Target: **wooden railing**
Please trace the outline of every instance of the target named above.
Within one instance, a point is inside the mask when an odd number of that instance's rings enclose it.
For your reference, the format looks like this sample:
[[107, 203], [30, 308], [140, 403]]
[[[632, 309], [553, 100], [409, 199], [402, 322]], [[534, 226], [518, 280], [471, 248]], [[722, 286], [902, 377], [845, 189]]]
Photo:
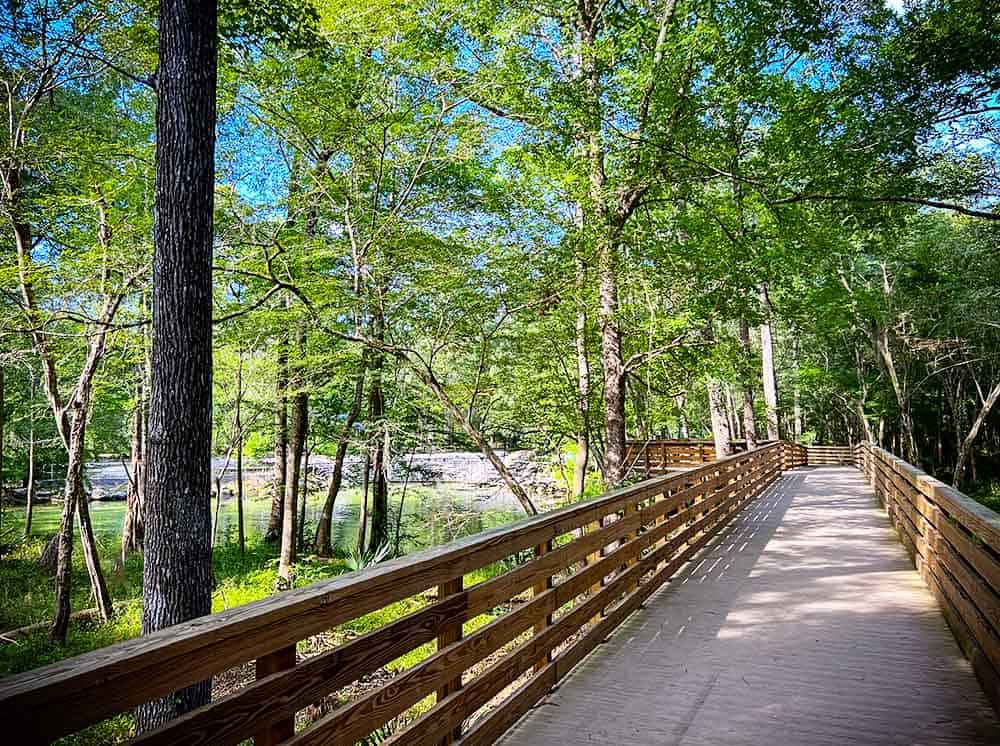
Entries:
[[[391, 744], [490, 744], [713, 538], [721, 527], [776, 478], [794, 455], [787, 444], [772, 444], [679, 474], [651, 479], [590, 500], [432, 549], [206, 617], [31, 671], [0, 680], [0, 723], [13, 744], [41, 743], [69, 734], [223, 672], [256, 661], [256, 680], [135, 740], [140, 744], [234, 744], [253, 737], [257, 744], [354, 744], [392, 723]], [[402, 601], [417, 598], [422, 607], [310, 658], [296, 654], [296, 643]], [[325, 699], [329, 710], [295, 733], [295, 714]], [[414, 662], [383, 683], [388, 665], [415, 652]], [[361, 682], [361, 693], [331, 703], [328, 697]]]
[[889, 516], [921, 575], [938, 601], [949, 624], [995, 708], [1000, 712], [1000, 515], [877, 446], [864, 444], [856, 448], [857, 462]]
[[[627, 441], [626, 464], [631, 472], [651, 476], [664, 474], [714, 461], [716, 452], [713, 441], [706, 440], [666, 439], [667, 440]], [[855, 465], [854, 447], [841, 445], [802, 445], [786, 443], [784, 447], [786, 456], [791, 459], [790, 465]], [[735, 440], [729, 442], [735, 452], [746, 451], [746, 440]]]

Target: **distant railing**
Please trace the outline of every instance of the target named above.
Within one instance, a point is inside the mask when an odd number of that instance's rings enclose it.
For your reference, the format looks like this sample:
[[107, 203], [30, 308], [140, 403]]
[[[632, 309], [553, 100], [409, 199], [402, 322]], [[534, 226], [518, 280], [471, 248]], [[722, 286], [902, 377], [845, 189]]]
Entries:
[[856, 448], [857, 463], [893, 522], [917, 569], [938, 601], [949, 624], [995, 708], [1000, 712], [1000, 515], [877, 446], [864, 444]]
[[[715, 441], [692, 439], [659, 439], [644, 441], [640, 440], [626, 441], [626, 464], [630, 472], [644, 475], [648, 477], [669, 473], [714, 461], [716, 457]], [[803, 446], [798, 444], [786, 443], [784, 447], [786, 458], [790, 459], [789, 466], [816, 465], [854, 465], [854, 450], [852, 446], [820, 445]], [[745, 440], [731, 440], [730, 445], [734, 452], [746, 451], [747, 444]], [[772, 442], [767, 440], [763, 445]]]
[[[425, 709], [389, 735], [384, 744], [439, 744], [460, 737], [463, 744], [490, 744], [711, 540], [720, 528], [801, 456], [796, 446], [777, 442], [675, 475], [659, 477], [510, 525], [183, 624], [15, 676], [0, 680], [0, 718], [5, 736], [18, 744], [47, 742], [255, 660], [256, 680], [135, 740], [140, 744], [234, 744], [253, 737], [257, 744], [356, 744], [423, 701]], [[317, 655], [298, 659], [295, 643], [404, 600], [422, 598], [423, 607]], [[359, 682], [426, 643], [436, 643], [417, 663], [342, 702], [295, 734], [295, 713]], [[470, 573], [478, 572], [479, 582], [466, 586]]]

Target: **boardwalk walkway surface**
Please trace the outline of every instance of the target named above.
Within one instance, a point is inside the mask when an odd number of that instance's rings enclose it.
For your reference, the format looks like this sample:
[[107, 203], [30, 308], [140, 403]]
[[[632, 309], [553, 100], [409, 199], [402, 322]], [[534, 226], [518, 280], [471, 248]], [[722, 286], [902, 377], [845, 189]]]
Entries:
[[499, 742], [505, 746], [556, 746], [563, 744], [693, 746], [808, 744], [1000, 744], [1000, 724], [932, 598], [857, 470], [849, 467], [820, 467], [790, 471], [732, 523], [730, 528], [676, 579], [658, 592]]

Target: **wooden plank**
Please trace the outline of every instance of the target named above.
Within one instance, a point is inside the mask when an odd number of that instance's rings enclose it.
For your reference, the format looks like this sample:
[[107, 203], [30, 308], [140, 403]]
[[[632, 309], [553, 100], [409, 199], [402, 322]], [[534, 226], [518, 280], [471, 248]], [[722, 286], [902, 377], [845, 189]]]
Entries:
[[[255, 671], [257, 681], [292, 668], [296, 663], [296, 646], [292, 645], [259, 658], [256, 662]], [[295, 727], [294, 712], [289, 716], [275, 720], [254, 734], [254, 740], [255, 746], [275, 746], [294, 735]]]
[[[548, 575], [541, 583], [537, 584], [533, 588], [533, 592], [534, 596], [539, 596], [553, 588], [552, 576]], [[533, 633], [537, 635], [541, 634], [552, 622], [552, 615], [548, 614], [534, 626]], [[537, 546], [535, 552], [537, 557], [542, 557], [552, 551], [552, 541]], [[536, 670], [541, 670], [548, 662], [548, 656], [545, 656], [535, 663]]]
[[474, 614], [469, 605], [469, 593], [461, 593], [440, 600], [381, 628], [360, 636], [334, 649], [306, 659], [289, 671], [273, 674], [138, 737], [131, 743], [143, 746], [219, 746], [238, 743], [252, 736], [259, 727], [288, 716], [381, 667], [419, 646], [433, 640], [447, 622], [456, 618], [469, 618]]

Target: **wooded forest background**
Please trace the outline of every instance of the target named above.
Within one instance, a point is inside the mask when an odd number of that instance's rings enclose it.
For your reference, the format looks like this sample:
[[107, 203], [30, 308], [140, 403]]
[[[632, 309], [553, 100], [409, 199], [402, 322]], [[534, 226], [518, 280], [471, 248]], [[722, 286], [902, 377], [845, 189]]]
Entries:
[[[372, 500], [360, 544], [372, 553], [391, 539], [388, 466], [417, 448], [483, 451], [528, 513], [536, 506], [497, 452], [532, 448], [567, 465], [567, 495], [577, 498], [623, 482], [625, 438], [698, 437], [838, 443], [873, 441], [995, 507], [1000, 500], [1000, 211], [1000, 20], [996, 3], [985, 0], [806, 2], [802, 0], [486, 3], [455, 0], [287, 3], [227, 0], [218, 13], [216, 128], [212, 275], [212, 453], [234, 459], [274, 456], [273, 512], [268, 539], [281, 546], [279, 575], [288, 586], [297, 552], [330, 556], [332, 510], [348, 455], [361, 457]], [[132, 483], [121, 541], [124, 554], [143, 548], [151, 375], [157, 92], [163, 93], [156, 4], [97, 0], [23, 0], [0, 9], [0, 70], [5, 124], [0, 135], [0, 207], [6, 220], [0, 244], [0, 486], [31, 501], [40, 465], [60, 464], [70, 527], [78, 510], [80, 546], [101, 616], [114, 613], [88, 515], [83, 462], [104, 453], [127, 461]], [[302, 455], [307, 451], [336, 459], [316, 533], [297, 527]], [[66, 638], [69, 596], [57, 602], [53, 638]]]

